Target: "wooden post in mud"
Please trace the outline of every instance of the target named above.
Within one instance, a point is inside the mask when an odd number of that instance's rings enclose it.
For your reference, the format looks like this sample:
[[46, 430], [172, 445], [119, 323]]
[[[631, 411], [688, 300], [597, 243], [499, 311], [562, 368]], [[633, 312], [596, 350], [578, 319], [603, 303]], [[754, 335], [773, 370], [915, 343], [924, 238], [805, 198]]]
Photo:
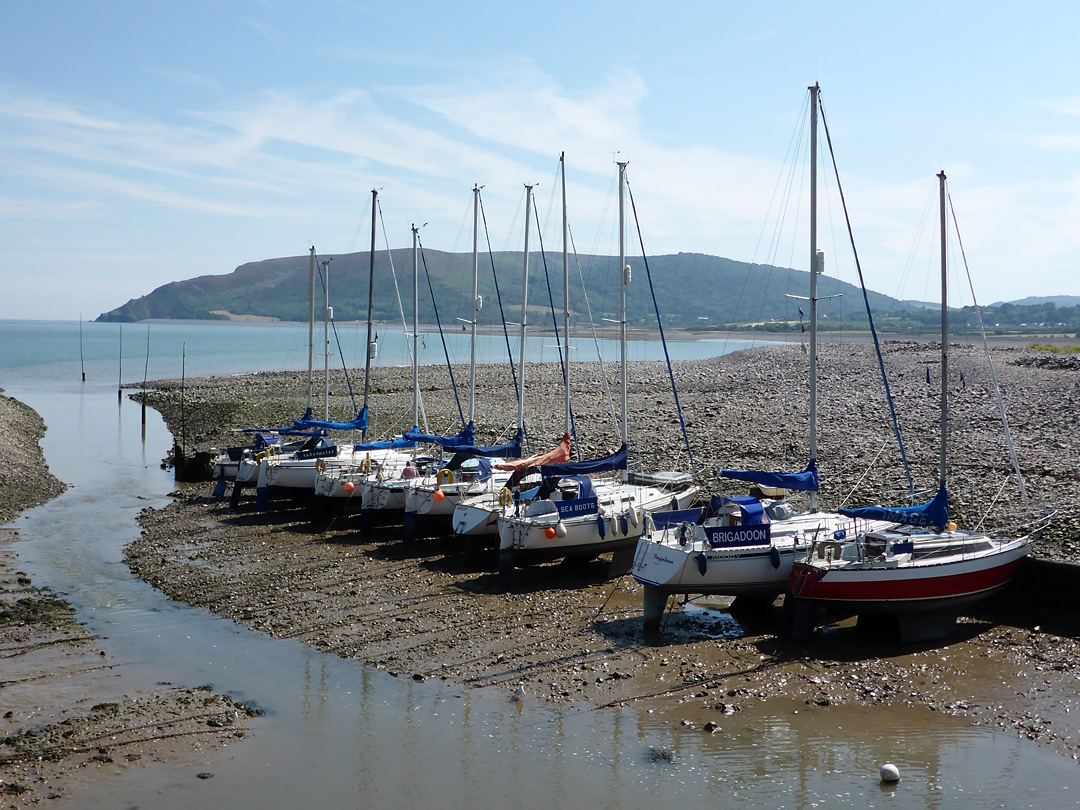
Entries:
[[150, 326], [148, 322], [147, 330], [146, 355], [144, 369], [144, 375], [142, 387], [141, 415], [142, 435], [143, 440], [145, 441], [146, 429], [146, 387], [148, 372], [148, 367], [150, 352]]
[[117, 393], [118, 397], [118, 404], [122, 402], [122, 324], [120, 324], [119, 331], [119, 348], [118, 371], [118, 389]]
[[80, 313], [79, 328], [80, 362], [82, 382], [85, 383], [86, 379], [84, 358], [83, 341], [83, 328], [81, 315]]
[[186, 408], [185, 393], [186, 371], [186, 341], [182, 345], [181, 401], [181, 432], [179, 452], [179, 459], [174, 459], [174, 471], [178, 477], [182, 477], [184, 465], [186, 464]]

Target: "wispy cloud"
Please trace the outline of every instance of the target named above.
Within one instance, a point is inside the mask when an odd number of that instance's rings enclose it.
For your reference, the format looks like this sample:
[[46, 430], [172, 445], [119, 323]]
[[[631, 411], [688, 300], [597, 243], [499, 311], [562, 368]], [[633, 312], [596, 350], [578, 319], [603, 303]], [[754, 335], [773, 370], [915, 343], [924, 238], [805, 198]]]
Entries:
[[1073, 96], [1075, 97], [1047, 100], [1039, 103], [1042, 106], [1048, 108], [1063, 115], [1072, 116], [1080, 116], [1080, 96]]
[[[549, 195], [559, 151], [568, 152], [571, 215], [580, 251], [607, 251], [614, 246], [600, 226], [614, 217], [611, 193], [615, 152], [630, 162], [630, 176], [649, 253], [692, 251], [803, 266], [805, 247], [799, 234], [777, 244], [766, 221], [782, 173], [781, 156], [741, 153], [709, 143], [724, 139], [684, 132], [677, 143], [648, 124], [649, 86], [639, 73], [616, 69], [588, 84], [567, 88], [531, 61], [516, 59], [488, 65], [483, 81], [454, 75], [439, 84], [341, 89], [318, 98], [277, 90], [233, 104], [201, 77], [181, 71], [170, 77], [214, 93], [212, 100], [177, 119], [154, 118], [81, 99], [45, 98], [11, 85], [0, 86], [0, 217], [65, 222], [110, 216], [122, 205], [133, 205], [149, 241], [163, 238], [153, 212], [205, 219], [205, 231], [217, 230], [221, 220], [243, 219], [242, 232], [264, 252], [322, 231], [346, 242], [370, 187], [382, 187], [401, 219], [431, 221], [425, 243], [453, 250], [472, 182], [487, 184], [488, 215], [495, 228], [509, 228], [525, 181], [540, 181]], [[1080, 218], [1080, 172], [1029, 183], [1000, 183], [975, 167], [953, 162], [950, 173], [971, 203], [962, 213], [970, 258], [1001, 288], [1018, 266], [1066, 270], [1080, 248], [1074, 223]], [[871, 286], [891, 294], [927, 205], [927, 186], [921, 177], [900, 185], [865, 176], [846, 176], [844, 182]], [[795, 179], [787, 220], [805, 230], [805, 179]], [[174, 280], [179, 265], [187, 275], [227, 270], [177, 259], [157, 271]], [[842, 226], [843, 213], [823, 200], [822, 222]], [[1061, 114], [1080, 115], [1080, 98], [1056, 102]], [[846, 234], [824, 243], [834, 253], [845, 247]], [[1075, 138], [1060, 137], [1058, 149], [1080, 147]]]

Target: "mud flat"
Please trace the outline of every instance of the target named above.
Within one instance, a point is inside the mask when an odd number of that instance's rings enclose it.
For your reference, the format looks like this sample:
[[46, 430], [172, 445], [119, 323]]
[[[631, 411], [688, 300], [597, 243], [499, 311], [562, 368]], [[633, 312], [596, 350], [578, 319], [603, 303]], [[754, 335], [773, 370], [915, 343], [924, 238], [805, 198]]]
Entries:
[[[205, 762], [209, 752], [241, 737], [251, 710], [205, 688], [185, 689], [164, 685], [150, 692], [129, 693], [122, 673], [78, 619], [73, 607], [41, 583], [35, 583], [22, 571], [11, 545], [19, 536], [14, 528], [1, 528], [0, 535], [0, 801], [4, 807], [20, 807], [76, 794], [79, 787], [144, 763], [165, 761], [196, 766]], [[9, 522], [29, 507], [41, 505], [64, 490], [64, 485], [49, 473], [39, 443], [46, 427], [31, 408], [9, 398], [0, 396], [0, 521]]]
[[[235, 511], [210, 496], [210, 484], [181, 489], [171, 507], [142, 513], [143, 536], [126, 550], [131, 570], [170, 596], [279, 637], [291, 638], [406, 678], [491, 686], [586, 709], [628, 703], [679, 722], [721, 729], [732, 713], [794, 710], [825, 713], [834, 705], [903, 705], [948, 714], [1030, 738], [1068, 757], [1080, 755], [1076, 704], [1080, 630], [1072, 612], [1015, 591], [1001, 595], [961, 620], [953, 640], [913, 647], [842, 622], [803, 649], [786, 642], [779, 608], [757, 616], [731, 615], [699, 600], [670, 611], [658, 636], [642, 635], [640, 589], [630, 577], [608, 582], [604, 563], [535, 566], [506, 583], [494, 573], [494, 559], [462, 553], [449, 538], [403, 542], [393, 526], [363, 537], [346, 519], [315, 526], [303, 505], [281, 503], [261, 514], [246, 500]], [[799, 347], [789, 345], [675, 366], [700, 481], [712, 486], [717, 467], [789, 468], [804, 461], [806, 425], [806, 361]], [[1058, 508], [1057, 520], [1036, 549], [1043, 559], [1076, 561], [1079, 546], [1076, 514], [1080, 362], [1026, 350], [996, 349], [995, 360], [1029, 493], [1036, 503]], [[904, 483], [870, 346], [825, 346], [822, 358], [821, 462], [826, 505], [849, 495], [852, 504], [894, 501]], [[953, 347], [955, 429], [951, 436], [954, 513], [963, 526], [982, 518], [991, 526], [1007, 526], [1018, 510], [1019, 492], [1009, 480], [1008, 458], [988, 374], [974, 348]], [[237, 426], [282, 424], [304, 410], [306, 385], [301, 375], [261, 374], [186, 383], [183, 421], [189, 447], [225, 446]], [[890, 375], [917, 481], [935, 481], [938, 363], [933, 345], [893, 343], [886, 346]], [[662, 364], [633, 364], [631, 406], [633, 462], [654, 467], [686, 466]], [[543, 445], [561, 432], [560, 373], [551, 367], [529, 367], [531, 433]], [[513, 391], [502, 369], [484, 368], [479, 384], [478, 435], [500, 438], [513, 420]], [[602, 428], [608, 409], [601, 387], [583, 366], [574, 372], [587, 396], [576, 396], [578, 432], [590, 450], [607, 450], [616, 434]], [[373, 387], [380, 436], [392, 431], [390, 415], [410, 412], [410, 372], [391, 368], [375, 375]], [[423, 370], [425, 402], [432, 428], [450, 430], [457, 419], [445, 368]], [[176, 434], [181, 431], [179, 387], [165, 383], [150, 395]], [[345, 414], [344, 380], [335, 381], [332, 416]]]

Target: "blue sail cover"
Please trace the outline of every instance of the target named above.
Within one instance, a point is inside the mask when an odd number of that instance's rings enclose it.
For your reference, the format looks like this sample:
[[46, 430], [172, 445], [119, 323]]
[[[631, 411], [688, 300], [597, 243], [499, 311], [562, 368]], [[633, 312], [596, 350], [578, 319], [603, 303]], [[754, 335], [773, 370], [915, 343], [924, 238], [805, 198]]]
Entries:
[[687, 510], [656, 512], [652, 513], [652, 517], [654, 525], [657, 530], [662, 530], [669, 527], [676, 526], [682, 523], [698, 523], [702, 518], [704, 509], [699, 507]]
[[543, 476], [585, 475], [626, 469], [628, 460], [628, 446], [624, 443], [619, 450], [609, 456], [597, 459], [560, 464], [544, 465], [539, 468]]
[[326, 435], [325, 429], [309, 429], [295, 427], [300, 421], [313, 419], [312, 410], [308, 408], [301, 420], [296, 420], [291, 426], [279, 428], [243, 428], [242, 433], [256, 434], [255, 449], [261, 449], [267, 444], [275, 442], [266, 441], [269, 436], [303, 436]]
[[536, 497], [541, 500], [548, 499], [557, 489], [560, 481], [565, 479], [575, 481], [578, 485], [578, 499], [595, 498], [595, 489], [591, 479], [582, 475], [559, 475], [545, 478], [538, 490]]
[[805, 471], [798, 473], [781, 473], [754, 471], [722, 470], [721, 474], [725, 477], [757, 484], [762, 486], [801, 491], [819, 491], [818, 473], [815, 460], [811, 460]]
[[297, 429], [305, 429], [322, 428], [332, 430], [350, 431], [355, 430], [368, 430], [368, 411], [365, 406], [351, 422], [343, 423], [313, 420], [310, 408], [303, 418], [294, 422], [293, 427]]
[[408, 440], [431, 444], [437, 444], [445, 449], [455, 449], [472, 446], [475, 440], [475, 427], [471, 422], [465, 429], [455, 436], [444, 436], [422, 433], [417, 426], [405, 433], [402, 437]]
[[455, 445], [450, 446], [444, 445], [458, 454], [471, 457], [498, 458], [508, 459], [521, 457], [522, 450], [523, 434], [519, 431], [513, 440], [505, 444], [493, 446]]
[[441, 468], [453, 471], [457, 471], [463, 469], [465, 464], [470, 461], [475, 460], [476, 475], [476, 480], [481, 481], [486, 481], [491, 477], [492, 471], [492, 466], [491, 461], [483, 457], [478, 457], [466, 451], [472, 448], [456, 449], [454, 456]]
[[354, 451], [359, 452], [390, 449], [409, 449], [417, 447], [417, 442], [399, 438], [393, 440], [360, 444], [354, 445]]
[[891, 521], [918, 527], [933, 527], [940, 530], [948, 524], [948, 497], [947, 488], [943, 485], [933, 499], [927, 503], [918, 506], [890, 508], [874, 507], [840, 510], [842, 515], [859, 518]]

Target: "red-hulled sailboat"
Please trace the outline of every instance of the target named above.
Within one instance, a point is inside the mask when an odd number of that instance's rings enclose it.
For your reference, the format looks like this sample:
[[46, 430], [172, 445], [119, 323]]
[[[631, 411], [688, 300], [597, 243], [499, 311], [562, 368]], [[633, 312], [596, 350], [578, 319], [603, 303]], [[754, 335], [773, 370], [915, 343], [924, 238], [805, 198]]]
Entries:
[[854, 614], [896, 616], [903, 640], [918, 640], [940, 637], [948, 632], [962, 607], [984, 597], [1008, 583], [1050, 518], [1048, 514], [1033, 523], [1030, 531], [1017, 539], [1000, 539], [979, 531], [961, 531], [949, 520], [946, 481], [948, 343], [945, 172], [938, 174], [941, 212], [942, 321], [941, 354], [941, 439], [939, 491], [929, 503], [918, 506], [889, 509], [878, 507], [843, 511], [849, 516], [896, 521], [899, 525], [882, 530], [863, 532], [847, 538], [818, 541], [794, 561], [789, 590], [797, 636], [809, 634], [815, 606], [840, 607]]

